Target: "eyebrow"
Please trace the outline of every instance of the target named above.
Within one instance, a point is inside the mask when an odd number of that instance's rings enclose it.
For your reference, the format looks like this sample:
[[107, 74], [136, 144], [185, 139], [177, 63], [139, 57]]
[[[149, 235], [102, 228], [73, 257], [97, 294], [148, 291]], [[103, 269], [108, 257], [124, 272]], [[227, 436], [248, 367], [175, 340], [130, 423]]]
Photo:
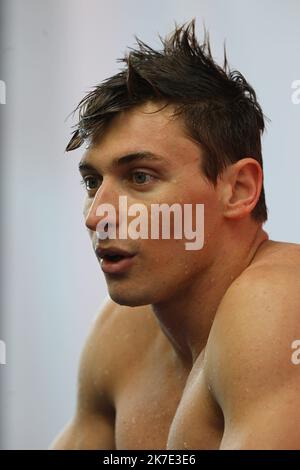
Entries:
[[[153, 161], [166, 164], [168, 163], [166, 159], [151, 152], [147, 151], [143, 151], [137, 152], [127, 154], [112, 161], [110, 168], [117, 168], [128, 164], [134, 161], [140, 161], [142, 160]], [[87, 170], [97, 171], [95, 167], [90, 163], [86, 162], [84, 159], [79, 162], [78, 168], [80, 172]]]

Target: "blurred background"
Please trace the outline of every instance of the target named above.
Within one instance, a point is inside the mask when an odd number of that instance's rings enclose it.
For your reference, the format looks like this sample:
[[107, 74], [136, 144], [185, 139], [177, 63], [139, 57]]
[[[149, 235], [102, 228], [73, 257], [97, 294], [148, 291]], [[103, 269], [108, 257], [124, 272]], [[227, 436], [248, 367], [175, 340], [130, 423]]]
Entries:
[[243, 73], [255, 89], [265, 114], [271, 119], [263, 140], [266, 197], [270, 218], [265, 227], [272, 239], [300, 243], [299, 199], [300, 195], [299, 178], [300, 171], [299, 142], [300, 105], [292, 102], [292, 83], [300, 78], [300, 1], [293, 0], [143, 0], [0, 0], [0, 75], [2, 95], [0, 99], [1, 261], [1, 308], [0, 339], [6, 344], [6, 365], [0, 365], [0, 449], [45, 449], [73, 414], [75, 406], [78, 362], [83, 343], [92, 322], [107, 294], [106, 286], [83, 222], [82, 205], [84, 195], [77, 168], [82, 150], [64, 154], [75, 121], [67, 117], [87, 91], [105, 78], [119, 71], [118, 57], [123, 56], [127, 46], [134, 46], [134, 34], [153, 47], [160, 47], [159, 34], [163, 36], [173, 30], [174, 22], [181, 23], [196, 17], [197, 32], [201, 39], [203, 21], [209, 31], [214, 57], [222, 62], [223, 43], [225, 39], [230, 65]]

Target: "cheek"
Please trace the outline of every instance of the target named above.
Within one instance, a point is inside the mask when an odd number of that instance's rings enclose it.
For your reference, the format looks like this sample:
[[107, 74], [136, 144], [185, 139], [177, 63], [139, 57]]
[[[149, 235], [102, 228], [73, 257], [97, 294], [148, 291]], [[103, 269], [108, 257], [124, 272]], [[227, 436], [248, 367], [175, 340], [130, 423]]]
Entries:
[[[186, 212], [186, 214], [193, 214], [188, 216], [187, 224], [195, 231], [199, 224], [202, 226], [204, 225], [205, 232], [207, 229], [211, 230], [217, 226], [218, 226], [221, 214], [220, 207], [220, 203], [217, 197], [216, 192], [212, 189], [204, 187], [204, 189], [196, 191], [186, 191], [181, 197], [181, 203], [184, 208], [184, 204], [189, 204], [192, 212]], [[198, 207], [199, 210], [196, 210], [197, 205], [203, 205], [203, 207]]]
[[165, 240], [159, 241], [156, 245], [149, 241], [149, 244], [142, 247], [141, 251], [140, 264], [136, 266], [140, 277], [145, 280], [145, 285], [152, 289], [155, 288], [156, 292], [164, 292], [164, 295], [173, 295], [176, 290], [184, 288], [199, 271], [203, 265], [202, 254], [198, 253], [196, 255], [190, 251], [186, 251], [182, 243], [178, 243], [178, 240], [169, 240], [168, 245]]
[[217, 193], [215, 190], [209, 187], [204, 190], [200, 192], [200, 191], [192, 194], [190, 199], [191, 199], [192, 204], [204, 204], [204, 210], [205, 222], [213, 221], [220, 217], [221, 212], [220, 209], [221, 208]]
[[185, 240], [177, 240], [171, 239], [167, 240], [163, 239], [157, 240], [150, 240], [144, 240], [140, 247], [141, 257], [145, 263], [145, 267], [149, 267], [150, 271], [152, 269], [159, 274], [174, 272], [186, 268], [195, 261], [195, 255], [191, 255], [189, 251], [185, 249]]

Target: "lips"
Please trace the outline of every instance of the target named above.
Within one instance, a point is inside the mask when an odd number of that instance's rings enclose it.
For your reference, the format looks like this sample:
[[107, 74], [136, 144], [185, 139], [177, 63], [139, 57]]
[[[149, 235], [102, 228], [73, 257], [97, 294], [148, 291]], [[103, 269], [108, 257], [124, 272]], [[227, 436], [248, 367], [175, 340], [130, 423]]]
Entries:
[[96, 250], [96, 255], [101, 261], [101, 266], [102, 270], [106, 273], [110, 273], [110, 274], [123, 272], [127, 270], [131, 266], [133, 262], [133, 258], [134, 258], [136, 254], [117, 247], [104, 248], [98, 247]]

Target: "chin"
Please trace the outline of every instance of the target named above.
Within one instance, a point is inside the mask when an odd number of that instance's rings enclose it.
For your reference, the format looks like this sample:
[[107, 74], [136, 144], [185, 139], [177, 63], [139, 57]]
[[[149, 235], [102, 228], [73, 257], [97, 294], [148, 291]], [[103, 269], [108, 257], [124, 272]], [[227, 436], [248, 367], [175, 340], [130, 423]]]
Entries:
[[155, 297], [146, 294], [141, 292], [137, 292], [133, 290], [129, 291], [125, 291], [114, 289], [108, 289], [109, 295], [114, 302], [120, 305], [132, 307], [141, 306], [147, 305], [155, 302]]

